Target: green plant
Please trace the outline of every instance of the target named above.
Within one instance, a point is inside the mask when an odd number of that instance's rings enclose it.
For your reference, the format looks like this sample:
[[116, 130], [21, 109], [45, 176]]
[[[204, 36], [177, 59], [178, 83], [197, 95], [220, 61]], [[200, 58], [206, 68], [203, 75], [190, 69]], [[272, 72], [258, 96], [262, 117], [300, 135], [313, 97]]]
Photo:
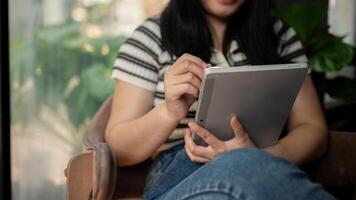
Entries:
[[[72, 22], [53, 26], [49, 26], [38, 29], [31, 44], [21, 37], [13, 39], [11, 48], [12, 74], [12, 118], [17, 125], [21, 125], [24, 129], [27, 123], [31, 123], [37, 120], [42, 126], [47, 128], [49, 133], [53, 134], [71, 144], [76, 152], [80, 152], [81, 148], [81, 138], [84, 133], [86, 125], [102, 103], [112, 92], [114, 88], [114, 81], [110, 79], [113, 62], [117, 54], [117, 50], [126, 38], [122, 36], [113, 37], [104, 35], [97, 38], [91, 38], [82, 32], [83, 24]], [[62, 135], [64, 131], [58, 131], [58, 126], [64, 128], [71, 133], [68, 140]], [[56, 120], [55, 125], [45, 119], [50, 116]]]
[[[59, 102], [64, 102], [67, 106], [70, 120], [75, 126], [79, 126], [86, 120], [93, 116], [95, 112], [101, 104], [113, 91], [114, 82], [110, 80], [111, 68], [118, 49], [125, 37], [108, 37], [90, 38], [80, 32], [81, 25], [77, 23], [71, 23], [57, 26], [47, 27], [39, 31], [36, 40], [38, 45], [36, 48], [37, 59], [35, 71], [41, 73], [36, 73], [35, 81], [37, 90], [35, 96], [38, 97], [37, 101], [41, 101], [55, 109]], [[45, 93], [48, 99], [41, 100]]]
[[62, 2], [66, 8], [61, 23], [53, 25], [42, 23], [42, 15], [37, 13], [33, 15], [38, 17], [31, 18], [32, 30], [19, 31], [11, 35], [10, 57], [11, 63], [11, 95], [12, 125], [17, 133], [24, 134], [28, 133], [29, 127], [41, 128], [42, 133], [51, 134], [61, 141], [70, 145], [74, 153], [80, 152], [82, 148], [82, 137], [85, 132], [88, 122], [102, 103], [113, 91], [115, 82], [110, 79], [113, 63], [119, 48], [126, 37], [118, 35], [112, 36], [107, 34], [113, 30], [108, 24], [114, 25], [114, 23], [106, 23], [112, 12], [112, 7], [118, 0], [111, 1], [107, 3], [97, 3], [87, 6], [80, 0]]
[[297, 33], [306, 51], [310, 64], [310, 66], [313, 71], [313, 77], [322, 99], [324, 93], [328, 94], [332, 97], [347, 103], [356, 102], [356, 81], [352, 79], [339, 77], [332, 79], [326, 78], [325, 73], [338, 71], [346, 66], [351, 64], [354, 57], [354, 48], [343, 42], [343, 37], [336, 36], [332, 34], [326, 29], [321, 28], [321, 24], [327, 15], [327, 7], [322, 4], [311, 4], [306, 5], [294, 4], [282, 4], [275, 7], [274, 14], [283, 20], [292, 27]]

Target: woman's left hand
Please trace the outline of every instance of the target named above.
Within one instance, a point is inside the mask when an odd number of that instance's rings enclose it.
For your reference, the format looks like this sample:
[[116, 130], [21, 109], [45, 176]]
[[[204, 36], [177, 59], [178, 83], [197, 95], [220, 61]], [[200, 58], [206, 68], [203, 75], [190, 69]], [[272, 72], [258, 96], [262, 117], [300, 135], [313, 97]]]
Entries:
[[194, 162], [205, 163], [211, 160], [224, 153], [235, 149], [252, 147], [256, 147], [248, 135], [243, 128], [242, 124], [238, 120], [235, 116], [231, 118], [230, 123], [233, 131], [236, 136], [230, 140], [226, 141], [222, 141], [214, 136], [214, 135], [207, 130], [201, 127], [195, 122], [189, 122], [188, 125], [190, 129], [202, 138], [209, 146], [206, 147], [200, 145], [196, 145], [193, 140], [191, 132], [188, 128], [185, 133], [185, 149], [190, 159]]

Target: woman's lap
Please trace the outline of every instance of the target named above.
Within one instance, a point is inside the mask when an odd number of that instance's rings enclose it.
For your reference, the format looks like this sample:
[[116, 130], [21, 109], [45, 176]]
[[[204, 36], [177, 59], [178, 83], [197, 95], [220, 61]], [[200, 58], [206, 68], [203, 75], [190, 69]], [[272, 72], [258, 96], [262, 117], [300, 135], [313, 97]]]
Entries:
[[272, 156], [260, 150], [254, 149], [242, 149], [226, 153], [214, 160], [210, 161], [204, 165], [191, 162], [182, 145], [169, 151], [158, 157], [153, 166], [147, 180], [147, 184], [145, 191], [144, 199], [188, 199], [192, 200], [203, 199], [300, 199], [335, 199], [324, 191], [320, 185], [310, 182], [306, 174], [295, 166], [289, 161]]

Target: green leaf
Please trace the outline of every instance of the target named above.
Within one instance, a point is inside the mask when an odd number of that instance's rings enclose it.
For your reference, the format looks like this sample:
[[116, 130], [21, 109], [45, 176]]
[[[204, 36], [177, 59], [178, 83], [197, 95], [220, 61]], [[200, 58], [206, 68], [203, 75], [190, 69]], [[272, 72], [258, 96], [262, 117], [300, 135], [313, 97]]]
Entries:
[[343, 42], [341, 37], [337, 37], [330, 34], [326, 33], [310, 41], [308, 55], [312, 69], [318, 72], [328, 72], [337, 71], [341, 70], [344, 66], [349, 64], [352, 60], [354, 53], [352, 47]]
[[300, 37], [313, 70], [319, 72], [329, 72], [338, 71], [351, 62], [353, 58], [354, 51], [350, 46], [343, 42], [343, 37], [338, 37], [327, 32], [327, 30], [319, 30], [320, 23], [326, 15], [327, 7], [321, 4], [302, 5], [296, 4], [292, 4], [288, 5], [284, 4], [276, 7], [274, 11], [275, 15], [283, 20], [291, 26], [297, 33]]
[[86, 70], [84, 70], [81, 76], [81, 82], [87, 90], [90, 97], [100, 101], [104, 101], [106, 97], [107, 97], [111, 94], [112, 94], [114, 87], [114, 81], [112, 81], [110, 77], [111, 75], [111, 68], [105, 66], [100, 64], [95, 64], [91, 66]]
[[322, 21], [326, 16], [327, 12], [327, 8], [325, 5], [321, 4], [302, 5], [298, 4], [280, 4], [282, 5], [277, 5], [273, 11], [273, 14], [284, 21], [289, 25], [294, 28], [303, 43], [305, 43], [312, 37], [314, 33], [320, 25]]
[[68, 107], [69, 117], [71, 122], [78, 128], [84, 122], [92, 117], [105, 99], [113, 92], [114, 86], [114, 82], [110, 78], [111, 68], [98, 64], [87, 67], [89, 68], [83, 71], [80, 77], [80, 83], [72, 92], [67, 95], [65, 102]]
[[74, 36], [79, 34], [79, 30], [81, 25], [78, 23], [71, 23], [69, 24], [62, 24], [50, 26], [44, 27], [46, 28], [39, 29], [36, 36], [41, 40], [48, 41], [46, 42], [52, 43], [56, 43], [62, 39], [66, 37]]
[[[11, 58], [13, 62], [11, 75], [13, 80], [12, 89], [18, 91], [26, 84], [29, 79], [33, 80], [33, 89], [27, 92], [17, 92], [13, 99], [17, 106], [21, 108], [13, 114], [16, 119], [28, 120], [34, 118], [35, 114], [39, 113], [40, 106], [45, 105], [54, 110], [58, 110], [58, 105], [65, 103], [68, 110], [70, 122], [78, 128], [95, 113], [104, 100], [113, 92], [114, 83], [111, 79], [111, 69], [119, 48], [126, 38], [123, 36], [110, 36], [104, 35], [99, 38], [90, 38], [80, 31], [82, 24], [75, 22], [43, 27], [37, 30], [33, 44], [30, 49], [24, 38], [12, 38], [17, 42], [16, 46], [12, 45], [11, 55], [25, 55]], [[36, 102], [35, 106], [28, 108], [25, 107], [28, 100]], [[94, 51], [88, 51], [85, 46], [93, 47]]]

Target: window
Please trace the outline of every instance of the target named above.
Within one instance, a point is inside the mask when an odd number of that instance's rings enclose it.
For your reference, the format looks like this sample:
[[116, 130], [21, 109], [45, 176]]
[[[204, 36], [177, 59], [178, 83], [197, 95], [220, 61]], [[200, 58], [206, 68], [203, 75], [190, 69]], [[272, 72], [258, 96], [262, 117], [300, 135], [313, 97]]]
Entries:
[[0, 77], [0, 199], [8, 199], [11, 193], [10, 160], [10, 155], [9, 151], [10, 147], [10, 129], [9, 102], [9, 61], [8, 57], [9, 52], [8, 43], [8, 12], [7, 8], [8, 2], [6, 1], [0, 1], [0, 15], [1, 13], [0, 20]]
[[[356, 2], [353, 0], [347, 0], [341, 1], [333, 0], [329, 0], [329, 4], [328, 23], [330, 26], [330, 32], [339, 36], [343, 36], [345, 42], [351, 45], [355, 46], [356, 44]], [[356, 74], [354, 67], [345, 67], [342, 71], [335, 73], [329, 73], [327, 77], [334, 77], [338, 75], [347, 76], [345, 77], [355, 78]]]
[[9, 1], [10, 23], [11, 98], [11, 106], [12, 118], [11, 129], [12, 189], [13, 199], [41, 200], [58, 199], [65, 199], [65, 179], [63, 171], [70, 158], [82, 151], [82, 139], [86, 127], [91, 117], [104, 100], [113, 92], [114, 82], [110, 78], [112, 65], [119, 47], [129, 33], [147, 17], [159, 13], [166, 1], [155, 0], [12, 0]]
[[356, 20], [356, 2], [352, 0], [336, 1], [338, 0], [329, 0], [329, 13], [328, 15], [329, 19], [328, 19], [330, 26], [330, 31], [335, 34], [345, 36], [345, 40], [348, 44], [355, 45], [356, 35], [356, 26], [355, 28]]

